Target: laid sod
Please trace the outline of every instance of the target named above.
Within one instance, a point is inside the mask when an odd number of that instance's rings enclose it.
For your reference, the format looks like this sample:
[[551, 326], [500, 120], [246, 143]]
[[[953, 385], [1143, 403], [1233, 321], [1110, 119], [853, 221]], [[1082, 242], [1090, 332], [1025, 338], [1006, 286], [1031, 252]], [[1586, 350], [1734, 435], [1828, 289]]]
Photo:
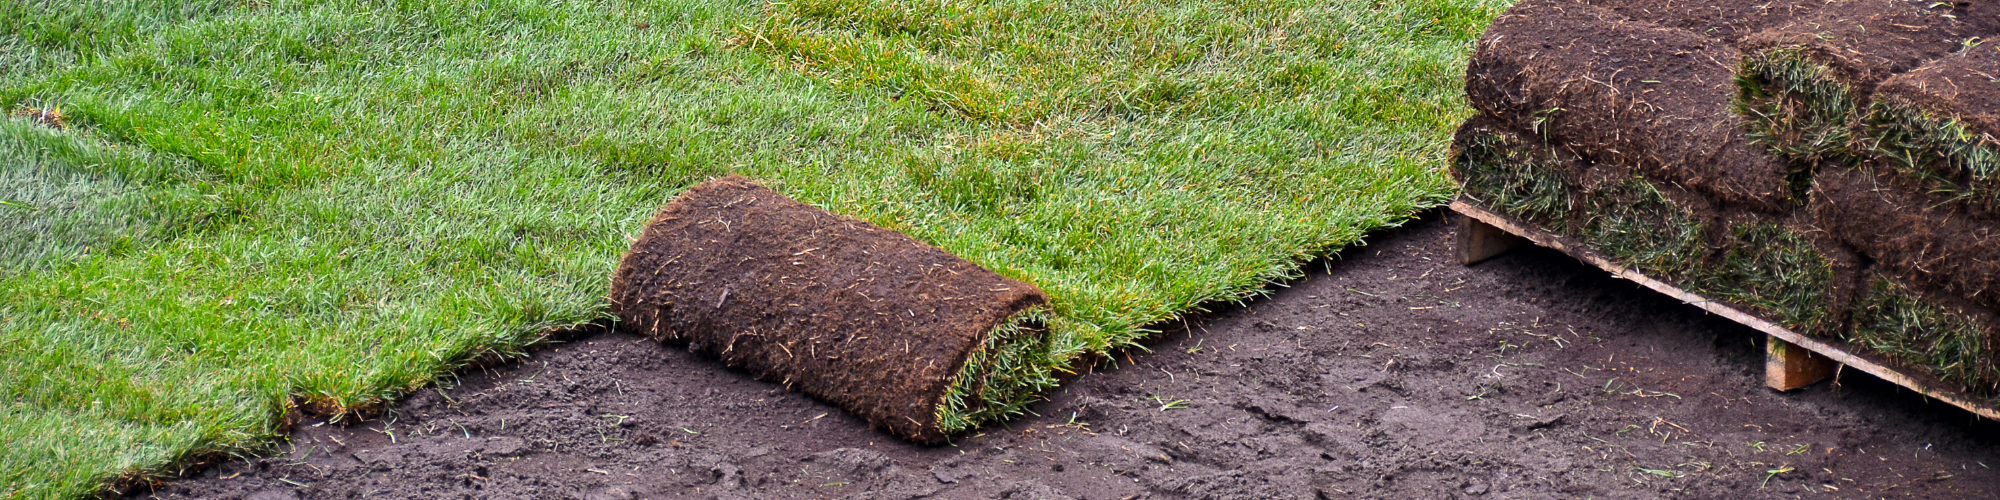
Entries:
[[805, 205], [739, 176], [702, 183], [683, 192], [652, 218], [614, 273], [609, 302], [622, 330], [672, 342], [842, 407], [874, 426], [913, 441], [935, 444], [969, 427], [1008, 414], [1055, 384], [1052, 361], [1021, 354], [1046, 352], [1046, 336], [1028, 320], [1039, 319], [1049, 297], [1033, 285], [1002, 276], [902, 234]]
[[[606, 319], [609, 273], [651, 212], [690, 184], [734, 172], [753, 177], [802, 202], [900, 231], [1049, 293], [1047, 358], [1066, 370], [1146, 337], [1148, 326], [1210, 303], [1250, 297], [1310, 259], [1444, 201], [1453, 189], [1441, 170], [1451, 128], [1468, 114], [1458, 91], [1469, 42], [1502, 7], [1501, 1], [1331, 2], [1110, 1], [949, 4], [917, 2], [351, 2], [190, 0], [159, 2], [8, 2], [0, 11], [0, 145], [0, 234], [81, 234], [22, 242], [0, 275], [0, 495], [33, 499], [86, 496], [119, 479], [174, 473], [188, 458], [260, 450], [290, 411], [345, 412], [404, 394], [481, 355], [515, 353], [550, 329]], [[58, 109], [61, 123], [36, 118]]]

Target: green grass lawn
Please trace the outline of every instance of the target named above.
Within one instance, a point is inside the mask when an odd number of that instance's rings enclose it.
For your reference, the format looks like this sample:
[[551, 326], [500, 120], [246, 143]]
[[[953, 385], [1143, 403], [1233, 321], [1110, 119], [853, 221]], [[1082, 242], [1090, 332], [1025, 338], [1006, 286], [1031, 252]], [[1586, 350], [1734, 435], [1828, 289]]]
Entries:
[[299, 404], [330, 412], [395, 398], [482, 354], [517, 352], [548, 329], [604, 319], [609, 273], [651, 212], [692, 183], [733, 172], [755, 177], [802, 201], [909, 233], [1004, 274], [1038, 284], [1054, 298], [1053, 355], [1066, 360], [1136, 344], [1153, 324], [1210, 303], [1243, 299], [1316, 257], [1446, 200], [1454, 188], [1441, 172], [1450, 130], [1469, 112], [1459, 95], [1469, 45], [1506, 0], [1329, 1], [1123, 0], [965, 2], [825, 0], [767, 3], [702, 0], [558, 1], [21, 0], [0, 4], [0, 156], [0, 434], [0, 497], [69, 498], [93, 494], [115, 479], [174, 473], [185, 458], [268, 447], [282, 415]]

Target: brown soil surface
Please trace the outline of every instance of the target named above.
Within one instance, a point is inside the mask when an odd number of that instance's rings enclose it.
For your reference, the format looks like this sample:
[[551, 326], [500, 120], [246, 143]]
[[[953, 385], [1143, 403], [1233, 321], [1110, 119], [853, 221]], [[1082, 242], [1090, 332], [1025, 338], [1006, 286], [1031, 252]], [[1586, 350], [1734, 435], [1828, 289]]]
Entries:
[[1791, 167], [1748, 139], [1743, 119], [1730, 106], [1738, 90], [1733, 78], [1742, 54], [1725, 43], [1687, 31], [1631, 19], [1610, 10], [1563, 0], [1524, 0], [1496, 19], [1480, 40], [1467, 72], [1467, 94], [1473, 106], [1517, 128], [1542, 131], [1552, 143], [1563, 145], [1595, 163], [1634, 169], [1650, 177], [1689, 186], [1723, 202], [1783, 214], [1793, 196], [1786, 177]]
[[1995, 309], [2000, 309], [2000, 227], [1947, 210], [1935, 210], [1921, 197], [1909, 195], [1888, 177], [1879, 177], [1860, 170], [1833, 168], [1822, 170], [1815, 180], [1812, 207], [1817, 225], [1839, 240], [1871, 258], [1902, 281], [1919, 285], [1919, 289], [1941, 289]]
[[1959, 50], [1968, 39], [1991, 37], [2000, 29], [2000, 6], [1990, 2], [1940, 2], [1925, 0], [1843, 0], [1819, 8], [1811, 14], [1745, 38], [1740, 46], [1747, 52], [1777, 49], [1798, 49], [1810, 60], [1823, 64], [1833, 72], [1833, 77], [1852, 86], [1857, 100], [1865, 104], [1877, 84], [1897, 73], [1911, 70], [1929, 61]]
[[1275, 291], [1274, 296], [1170, 328], [1147, 352], [1128, 353], [1062, 387], [1029, 416], [937, 448], [909, 445], [828, 404], [747, 377], [706, 358], [625, 333], [586, 336], [540, 350], [522, 362], [463, 374], [462, 386], [424, 389], [380, 418], [352, 426], [302, 421], [273, 457], [223, 463], [135, 498], [1069, 498], [1096, 499], [1178, 498], [1988, 498], [1999, 496], [2000, 426], [1856, 373], [1789, 394], [1762, 387], [1762, 336], [1546, 250], [1524, 249], [1470, 268], [1454, 262], [1453, 221], [1435, 214], [1311, 268], [1316, 271]]
[[[1891, 78], [1878, 87], [1870, 131], [1878, 149], [1878, 161], [1895, 166], [1899, 174], [1934, 194], [1944, 194], [1951, 204], [1965, 209], [1969, 214], [2000, 224], [2000, 172], [1992, 171], [2000, 154], [2000, 47], [1990, 43], [1933, 62], [1915, 70]], [[1949, 120], [1964, 126], [1966, 135], [1941, 132]], [[1909, 120], [1895, 119], [1913, 111], [1929, 119]]]
[[1807, 14], [1827, 4], [1822, 0], [1580, 0], [1585, 3], [1609, 9], [1630, 18], [1684, 30], [1732, 44], [1763, 29]]
[[1892, 96], [1903, 100], [1917, 108], [1941, 117], [1958, 120], [1965, 124], [1971, 132], [2000, 138], [2000, 44], [1989, 42], [1980, 46], [1933, 62], [1915, 70], [1892, 78], [1882, 84], [1879, 90], [1885, 97]]
[[660, 211], [650, 222], [614, 274], [610, 301], [624, 331], [687, 345], [690, 350], [716, 357], [726, 364], [836, 404], [891, 432], [925, 443], [942, 442], [946, 437], [937, 417], [941, 403], [969, 357], [1004, 320], [1048, 300], [1034, 285], [1005, 277], [898, 232], [800, 203], [741, 177], [730, 176], [691, 188]]

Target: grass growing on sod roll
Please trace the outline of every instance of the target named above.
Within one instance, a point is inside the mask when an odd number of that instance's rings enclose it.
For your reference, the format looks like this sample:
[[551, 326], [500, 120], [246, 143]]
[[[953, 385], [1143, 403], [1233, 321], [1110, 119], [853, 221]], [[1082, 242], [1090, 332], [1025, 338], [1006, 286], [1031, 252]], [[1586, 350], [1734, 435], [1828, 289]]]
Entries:
[[1671, 282], [1684, 282], [1701, 268], [1708, 253], [1705, 236], [1710, 221], [1669, 198], [1654, 184], [1638, 177], [1626, 177], [1599, 184], [1582, 192], [1583, 218], [1574, 234], [1620, 265], [1636, 268], [1649, 275]]
[[1458, 152], [1453, 171], [1462, 181], [1466, 196], [1552, 232], [1573, 237], [1613, 261], [1689, 290], [1723, 300], [1810, 335], [1835, 335], [1840, 328], [1847, 297], [1852, 296], [1840, 269], [1857, 267], [1827, 252], [1837, 250], [1813, 242], [1782, 219], [1749, 211], [1720, 212], [1712, 203], [1671, 185], [1662, 186], [1626, 169], [1601, 164], [1583, 165], [1582, 160], [1537, 139], [1498, 126], [1483, 114], [1468, 121], [1456, 136]]
[[1855, 305], [1849, 339], [1946, 381], [1961, 384], [1975, 395], [1990, 397], [2000, 396], [2000, 356], [1995, 355], [1992, 339], [2000, 330], [1991, 312], [1980, 313], [1968, 308], [1952, 308], [1941, 305], [1881, 274], [1872, 274], [1867, 288]]
[[1859, 119], [1877, 86], [1886, 78], [1959, 50], [1967, 44], [2000, 32], [2000, 8], [1990, 4], [1884, 0], [1846, 0], [1826, 5], [1807, 15], [1745, 38], [1741, 44], [1745, 56], [1738, 71], [1739, 109], [1749, 120], [1753, 136], [1775, 154], [1804, 163], [1831, 160], [1851, 163], [1867, 153], [1854, 141]]
[[1480, 114], [1467, 121], [1455, 135], [1456, 152], [1452, 174], [1463, 181], [1462, 193], [1485, 207], [1520, 218], [1556, 233], [1567, 232], [1571, 198], [1564, 168], [1554, 157], [1554, 148], [1520, 132], [1510, 130], [1488, 115]]
[[1902, 176], [1917, 180], [1932, 197], [1941, 197], [1990, 220], [2000, 220], [2000, 79], [1993, 73], [2000, 70], [2000, 44], [1986, 43], [1938, 60], [1916, 70], [1891, 78], [1881, 86], [1870, 108], [1867, 127], [1874, 154]]
[[[0, 452], [0, 496], [59, 498], [87, 495], [115, 479], [173, 472], [183, 456], [252, 452], [269, 443], [290, 403], [339, 412], [402, 395], [485, 353], [515, 352], [547, 329], [603, 318], [609, 275], [634, 229], [672, 195], [704, 179], [740, 171], [808, 204], [896, 230], [1049, 292], [1049, 362], [1056, 367], [1145, 338], [1143, 327], [1208, 303], [1245, 298], [1312, 258], [1447, 199], [1446, 138], [1467, 114], [1460, 87], [1469, 43], [1505, 4], [1479, 1], [1176, 1], [1032, 3], [589, 1], [280, 2], [5, 2], [0, 8], [0, 107], [7, 178], [1, 211], [32, 205], [32, 215], [0, 221], [79, 228], [128, 244], [82, 243], [0, 272]], [[58, 182], [104, 192], [51, 203]], [[61, 110], [59, 124], [33, 110]]]
[[1049, 298], [1033, 285], [1001, 276], [908, 236], [794, 201], [744, 178], [732, 176], [698, 185], [682, 193], [652, 218], [614, 273], [609, 302], [622, 330], [684, 345], [753, 374], [839, 405], [877, 427], [922, 443], [942, 443], [950, 434], [1010, 414], [1055, 383], [1051, 362], [1033, 357], [1049, 352], [1039, 325], [1023, 322], [1040, 318]]
[[1845, 304], [1837, 300], [1847, 295], [1837, 288], [1837, 276], [1834, 262], [1798, 231], [1781, 222], [1766, 220], [1748, 220], [1731, 224], [1723, 239], [1717, 264], [1691, 280], [1696, 293], [1737, 304], [1805, 335], [1832, 336], [1837, 334]]

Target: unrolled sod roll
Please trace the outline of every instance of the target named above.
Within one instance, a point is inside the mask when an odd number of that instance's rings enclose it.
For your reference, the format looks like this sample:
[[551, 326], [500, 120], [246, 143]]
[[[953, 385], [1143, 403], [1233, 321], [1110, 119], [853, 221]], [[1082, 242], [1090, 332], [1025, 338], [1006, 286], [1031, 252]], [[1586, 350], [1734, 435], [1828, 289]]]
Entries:
[[1029, 324], [1049, 300], [1036, 286], [998, 274], [898, 232], [805, 205], [741, 177], [731, 176], [695, 186], [668, 204], [653, 218], [615, 272], [610, 301], [621, 329], [673, 343], [685, 343], [690, 350], [716, 357], [729, 365], [833, 403], [894, 434], [922, 443], [941, 443], [987, 400], [1012, 360], [1002, 359], [1038, 343], [1043, 335]]

